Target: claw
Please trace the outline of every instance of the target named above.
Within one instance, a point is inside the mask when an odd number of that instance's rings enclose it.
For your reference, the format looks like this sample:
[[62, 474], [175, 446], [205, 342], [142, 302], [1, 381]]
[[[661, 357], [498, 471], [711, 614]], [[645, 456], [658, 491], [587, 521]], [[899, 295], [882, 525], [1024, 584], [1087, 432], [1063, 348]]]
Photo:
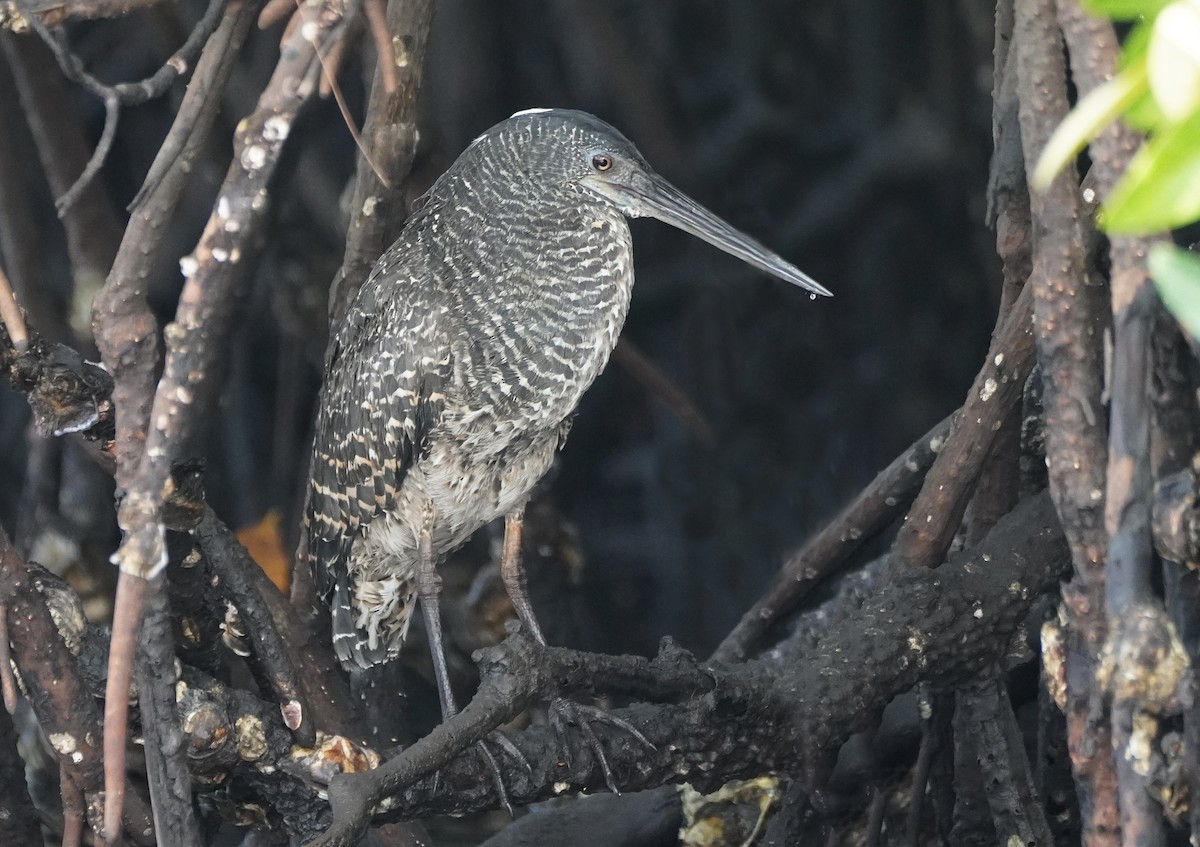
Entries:
[[488, 746], [489, 742], [494, 744], [518, 762], [530, 776], [533, 772], [531, 764], [511, 740], [506, 735], [499, 731], [495, 731], [476, 743], [476, 747], [490, 771], [500, 804], [510, 815], [515, 817], [515, 813], [506, 789], [501, 768], [494, 754]]
[[517, 761], [521, 766], [529, 775], [533, 775], [533, 769], [531, 764], [511, 739], [507, 735], [502, 732], [497, 730], [489, 735], [486, 740], [489, 741], [499, 747], [513, 759]]
[[516, 816], [508, 796], [498, 762], [493, 754], [484, 741], [480, 740], [475, 745], [491, 772], [494, 785], [496, 789], [501, 806], [509, 812], [510, 816]]
[[607, 786], [613, 794], [621, 794], [599, 738], [592, 726], [593, 722], [605, 724], [626, 732], [651, 750], [657, 749], [638, 729], [626, 721], [593, 706], [588, 706], [564, 699], [557, 699], [550, 704], [549, 719], [559, 740], [568, 767], [572, 766], [571, 749], [565, 732], [567, 723], [573, 723], [578, 727], [600, 764]]

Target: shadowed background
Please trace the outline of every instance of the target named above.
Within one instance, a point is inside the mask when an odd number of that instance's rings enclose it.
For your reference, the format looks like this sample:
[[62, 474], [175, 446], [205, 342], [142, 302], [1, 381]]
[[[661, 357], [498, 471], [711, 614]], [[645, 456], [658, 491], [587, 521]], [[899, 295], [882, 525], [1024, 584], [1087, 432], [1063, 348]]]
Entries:
[[[421, 143], [409, 194], [415, 199], [475, 135], [520, 108], [555, 105], [592, 111], [626, 133], [660, 172], [710, 208], [796, 263], [837, 295], [819, 302], [655, 221], [634, 223], [637, 285], [624, 337], [696, 406], [704, 423], [688, 422], [626, 355], [618, 356], [585, 399], [558, 467], [542, 490], [541, 543], [550, 569], [568, 567], [535, 598], [553, 641], [609, 651], [650, 652], [665, 633], [706, 654], [757, 596], [784, 556], [917, 436], [960, 403], [986, 345], [999, 286], [994, 239], [983, 223], [990, 136], [992, 9], [977, 3], [797, 2], [484, 2], [442, 0], [435, 15], [422, 96]], [[244, 265], [254, 277], [216, 411], [192, 452], [206, 460], [209, 498], [233, 527], [252, 527], [276, 509], [286, 551], [293, 547], [325, 335], [326, 290], [341, 260], [346, 216], [343, 192], [357, 153], [335, 104], [311, 107], [293, 131], [259, 256]], [[0, 509], [23, 550], [53, 569], [102, 585], [112, 576], [106, 559], [116, 542], [109, 484], [68, 446], [30, 435], [24, 398], [0, 387]], [[74, 291], [47, 184], [4, 66], [1, 81], [0, 253], [35, 327], [69, 337]], [[186, 2], [71, 27], [72, 41], [94, 75], [107, 82], [145, 77], [181, 42], [203, 6]], [[192, 250], [226, 166], [232, 126], [250, 109], [276, 59], [278, 30], [253, 35], [225, 98], [225, 109], [168, 236], [174, 258]], [[95, 239], [119, 237], [124, 214], [169, 126], [180, 91], [168, 99], [125, 110], [102, 180], [108, 216], [121, 224], [110, 234], [97, 225]], [[61, 119], [94, 145], [104, 120], [101, 102], [70, 88]], [[150, 292], [161, 322], [169, 321], [182, 279], [172, 258], [153, 279]], [[354, 119], [361, 124], [364, 84], [374, 62], [368, 48], [340, 77]], [[465, 590], [488, 555], [487, 539], [478, 539], [447, 573], [449, 588]], [[5, 48], [44, 54], [41, 44], [4, 33]], [[85, 326], [76, 319], [73, 342], [86, 349]]]

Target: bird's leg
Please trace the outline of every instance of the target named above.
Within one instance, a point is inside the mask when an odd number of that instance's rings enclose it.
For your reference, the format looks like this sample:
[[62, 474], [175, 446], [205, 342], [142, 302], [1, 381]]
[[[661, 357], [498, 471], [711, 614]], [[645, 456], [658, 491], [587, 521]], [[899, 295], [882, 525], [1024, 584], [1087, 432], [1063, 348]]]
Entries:
[[526, 576], [521, 561], [521, 552], [524, 518], [524, 507], [522, 506], [506, 515], [503, 547], [500, 571], [503, 584], [521, 623], [538, 643], [545, 646], [546, 641], [534, 614], [528, 595]]
[[[570, 747], [564, 730], [569, 723], [577, 726], [595, 755], [605, 776], [606, 784], [613, 793], [620, 793], [602, 745], [592, 726], [593, 722], [606, 724], [623, 730], [651, 749], [656, 749], [637, 728], [627, 722], [593, 706], [587, 706], [565, 698], [556, 698], [549, 706], [549, 718], [558, 736], [565, 755], [570, 759]], [[525, 508], [521, 507], [506, 515], [503, 549], [500, 569], [502, 581], [520, 621], [536, 641], [544, 647], [547, 643], [536, 618], [528, 596], [526, 575], [521, 563], [521, 549]]]
[[442, 638], [442, 629], [440, 617], [440, 598], [442, 583], [432, 551], [432, 537], [435, 512], [432, 504], [426, 504], [418, 545], [418, 595], [426, 627], [440, 703], [443, 720], [457, 714], [457, 706], [450, 683]]
[[[441, 578], [437, 571], [432, 548], [432, 541], [435, 512], [433, 505], [427, 502], [418, 541], [418, 595], [426, 628], [438, 691], [443, 722], [457, 714], [457, 705], [450, 683], [443, 643], [440, 610]], [[513, 809], [506, 790], [499, 765], [490, 749], [481, 739], [476, 746], [491, 772], [501, 805], [513, 815]], [[511, 741], [498, 733], [493, 733], [496, 743], [518, 759], [529, 770], [529, 764]]]

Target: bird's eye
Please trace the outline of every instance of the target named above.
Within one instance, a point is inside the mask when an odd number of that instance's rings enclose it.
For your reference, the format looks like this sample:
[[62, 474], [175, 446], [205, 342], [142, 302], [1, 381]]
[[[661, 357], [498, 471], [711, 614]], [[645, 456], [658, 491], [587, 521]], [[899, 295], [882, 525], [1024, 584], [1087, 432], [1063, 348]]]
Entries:
[[614, 163], [613, 158], [606, 154], [601, 153], [593, 156], [591, 161], [595, 170], [602, 172], [610, 170]]

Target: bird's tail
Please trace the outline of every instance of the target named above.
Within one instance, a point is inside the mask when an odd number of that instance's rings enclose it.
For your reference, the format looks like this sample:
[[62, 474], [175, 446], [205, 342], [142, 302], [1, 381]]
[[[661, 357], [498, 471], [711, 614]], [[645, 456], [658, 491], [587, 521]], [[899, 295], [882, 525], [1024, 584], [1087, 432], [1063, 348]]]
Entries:
[[[411, 601], [397, 609], [390, 610], [392, 615], [379, 616], [373, 608], [366, 615], [370, 620], [369, 626], [375, 628], [373, 633], [360, 629], [356, 622], [360, 614], [352, 600], [349, 575], [344, 573], [338, 576], [330, 602], [333, 646], [340, 662], [348, 671], [357, 668], [367, 669], [386, 662], [398, 655], [407, 627], [408, 619], [411, 615]], [[386, 621], [381, 618], [397, 617], [396, 621]]]

